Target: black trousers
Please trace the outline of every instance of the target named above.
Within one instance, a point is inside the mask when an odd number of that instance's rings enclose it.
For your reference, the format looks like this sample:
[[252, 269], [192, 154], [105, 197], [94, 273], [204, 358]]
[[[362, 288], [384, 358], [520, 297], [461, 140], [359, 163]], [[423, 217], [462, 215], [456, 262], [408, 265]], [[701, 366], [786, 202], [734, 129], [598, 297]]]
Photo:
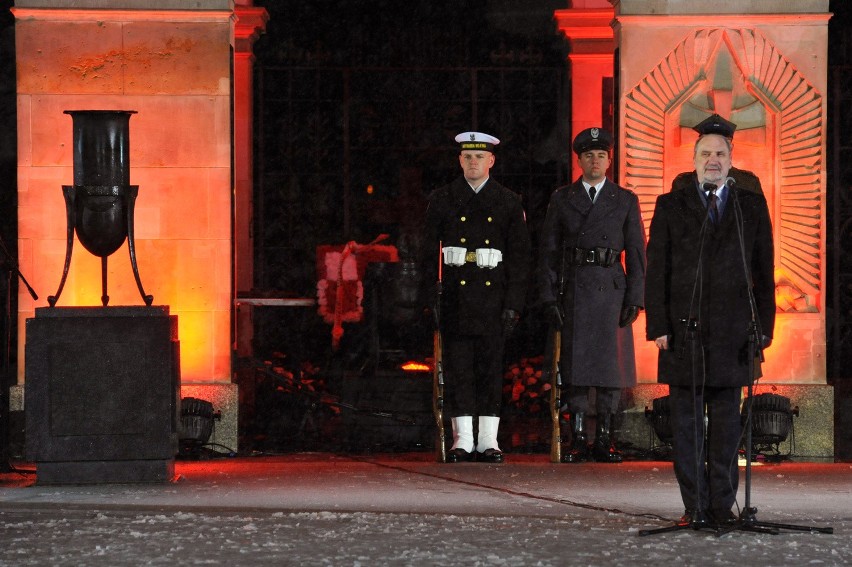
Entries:
[[616, 388], [589, 386], [577, 386], [569, 385], [566, 392], [568, 410], [571, 414], [579, 412], [588, 413], [590, 409], [590, 390], [595, 389], [595, 407], [597, 415], [616, 414], [620, 400], [621, 388]]
[[502, 397], [504, 340], [502, 335], [451, 335], [445, 334], [443, 343], [446, 411], [449, 417], [456, 417], [465, 415], [480, 416], [500, 416]]
[[[741, 387], [716, 388], [708, 387], [694, 389], [690, 386], [670, 386], [671, 417], [673, 432], [673, 446], [674, 468], [685, 508], [689, 510], [730, 510], [735, 503], [739, 477], [738, 470], [738, 452], [742, 430], [740, 414]], [[707, 426], [705, 431], [705, 415]]]

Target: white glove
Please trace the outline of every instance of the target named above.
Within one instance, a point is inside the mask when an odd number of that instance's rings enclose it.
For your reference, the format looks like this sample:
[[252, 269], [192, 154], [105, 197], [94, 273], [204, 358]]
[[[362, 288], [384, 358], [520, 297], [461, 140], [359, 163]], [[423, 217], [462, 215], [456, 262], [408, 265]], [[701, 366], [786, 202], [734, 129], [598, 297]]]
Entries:
[[502, 259], [502, 252], [499, 250], [491, 248], [478, 248], [476, 251], [476, 255], [477, 265], [481, 268], [487, 268], [491, 269], [495, 268]]
[[460, 247], [447, 246], [442, 248], [444, 263], [451, 266], [462, 266], [465, 262], [466, 248]]

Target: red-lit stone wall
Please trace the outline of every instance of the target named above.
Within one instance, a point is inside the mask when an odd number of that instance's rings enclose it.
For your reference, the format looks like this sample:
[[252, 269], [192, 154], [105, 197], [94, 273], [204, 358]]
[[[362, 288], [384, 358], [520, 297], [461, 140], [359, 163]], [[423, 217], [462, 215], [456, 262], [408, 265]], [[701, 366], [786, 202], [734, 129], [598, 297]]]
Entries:
[[[572, 133], [601, 122], [600, 78], [617, 76], [619, 182], [639, 194], [646, 228], [650, 222], [656, 196], [669, 189], [676, 174], [692, 169], [692, 150], [696, 135], [691, 126], [715, 112], [739, 124], [734, 141], [734, 164], [759, 175], [771, 210], [775, 232], [779, 314], [775, 342], [766, 369], [776, 382], [825, 384], [825, 103], [828, 12], [826, 1], [815, 0], [793, 3], [780, 0], [757, 2], [720, 2], [709, 15], [705, 4], [680, 0], [622, 0], [613, 4], [603, 0], [585, 0], [555, 13], [556, 24], [571, 42]], [[656, 351], [637, 333], [637, 355], [641, 381], [656, 381]], [[613, 67], [613, 51], [619, 52], [618, 70]]]
[[[231, 87], [232, 4], [226, 0], [206, 1], [200, 10], [175, 9], [176, 2], [145, 2], [146, 9], [62, 9], [68, 3], [33, 0], [15, 3], [18, 119], [19, 256], [21, 268], [41, 297], [34, 302], [23, 288], [19, 297], [19, 360], [23, 360], [25, 320], [55, 292], [61, 277], [65, 251], [66, 220], [61, 185], [73, 183], [71, 117], [62, 113], [67, 109], [117, 109], [138, 111], [130, 120], [130, 183], [140, 187], [136, 207], [136, 250], [141, 280], [157, 305], [169, 305], [179, 319], [182, 381], [230, 383], [232, 276], [232, 158]], [[76, 242], [67, 284], [57, 305], [100, 305], [100, 261]], [[109, 305], [139, 305], [143, 303], [136, 289], [126, 244], [109, 258]], [[25, 365], [19, 364], [21, 382]]]
[[[776, 294], [779, 308], [773, 345], [763, 371], [772, 382], [825, 384], [825, 165], [827, 12], [809, 12], [820, 2], [762, 2], [762, 8], [776, 8], [776, 13], [749, 9], [751, 2], [729, 7], [729, 13], [717, 13], [709, 26], [706, 16], [680, 7], [677, 13], [661, 14], [649, 9], [646, 1], [621, 2], [616, 15], [616, 35], [620, 50], [620, 133], [621, 183], [639, 194], [646, 226], [650, 221], [656, 196], [670, 189], [672, 179], [681, 171], [691, 171], [693, 146], [697, 135], [690, 128], [714, 111], [737, 124], [732, 157], [735, 166], [753, 171], [760, 177], [773, 221], [776, 250]], [[646, 342], [640, 350], [644, 378], [653, 379], [656, 353]]]

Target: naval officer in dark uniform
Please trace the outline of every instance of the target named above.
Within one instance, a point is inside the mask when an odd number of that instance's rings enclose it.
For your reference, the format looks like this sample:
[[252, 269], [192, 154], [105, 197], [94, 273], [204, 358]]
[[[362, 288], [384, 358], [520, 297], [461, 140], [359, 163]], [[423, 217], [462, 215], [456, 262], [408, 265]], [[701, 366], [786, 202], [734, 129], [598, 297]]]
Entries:
[[[489, 173], [495, 162], [494, 148], [499, 142], [498, 138], [479, 132], [465, 132], [454, 138], [460, 145], [459, 162], [464, 175], [430, 194], [426, 213], [423, 268], [426, 285], [438, 281], [439, 256], [442, 263], [442, 281], [439, 312], [443, 343], [446, 415], [452, 418], [453, 444], [447, 455], [447, 462], [478, 461], [499, 463], [504, 459], [497, 442], [502, 396], [504, 340], [515, 327], [525, 303], [531, 252], [530, 241], [520, 196], [499, 184]], [[474, 443], [473, 418], [478, 416], [478, 437]]]
[[[731, 139], [723, 134], [712, 133], [700, 136], [695, 144], [692, 184], [658, 196], [650, 227], [645, 302], [647, 311], [646, 338], [658, 346], [658, 381], [669, 385], [673, 441], [673, 466], [686, 512], [678, 523], [695, 527], [712, 523], [723, 524], [736, 519], [733, 512], [738, 486], [738, 451], [742, 429], [740, 414], [741, 390], [754, 379], [754, 368], [748, 356], [750, 340], [759, 348], [769, 347], [773, 333], [775, 313], [773, 233], [767, 203], [762, 194], [726, 184], [731, 172]], [[750, 291], [755, 299], [755, 329], [753, 325]]]
[[635, 386], [636, 378], [632, 325], [644, 304], [645, 235], [637, 196], [606, 178], [613, 142], [611, 133], [599, 128], [590, 128], [579, 133], [572, 144], [583, 175], [572, 185], [559, 188], [551, 196], [542, 233], [538, 276], [539, 296], [552, 325], [562, 329], [561, 366], [572, 430], [571, 446], [563, 454], [563, 462], [580, 462], [589, 458], [584, 420], [590, 409], [590, 390], [595, 389], [596, 433], [591, 456], [598, 462], [621, 462], [622, 456], [613, 446], [612, 425], [623, 388]]

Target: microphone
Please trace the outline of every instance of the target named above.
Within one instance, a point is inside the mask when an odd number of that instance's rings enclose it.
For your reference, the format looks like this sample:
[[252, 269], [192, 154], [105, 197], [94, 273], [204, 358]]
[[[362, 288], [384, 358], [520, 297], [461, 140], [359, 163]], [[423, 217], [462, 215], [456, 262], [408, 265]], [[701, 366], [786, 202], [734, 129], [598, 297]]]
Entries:
[[702, 190], [706, 192], [714, 193], [718, 190], [717, 186], [713, 183], [709, 182], [706, 182], [702, 184]]
[[733, 188], [737, 183], [735, 179], [735, 178], [729, 176], [729, 177], [726, 178], [724, 185], [728, 187], [729, 188]]

